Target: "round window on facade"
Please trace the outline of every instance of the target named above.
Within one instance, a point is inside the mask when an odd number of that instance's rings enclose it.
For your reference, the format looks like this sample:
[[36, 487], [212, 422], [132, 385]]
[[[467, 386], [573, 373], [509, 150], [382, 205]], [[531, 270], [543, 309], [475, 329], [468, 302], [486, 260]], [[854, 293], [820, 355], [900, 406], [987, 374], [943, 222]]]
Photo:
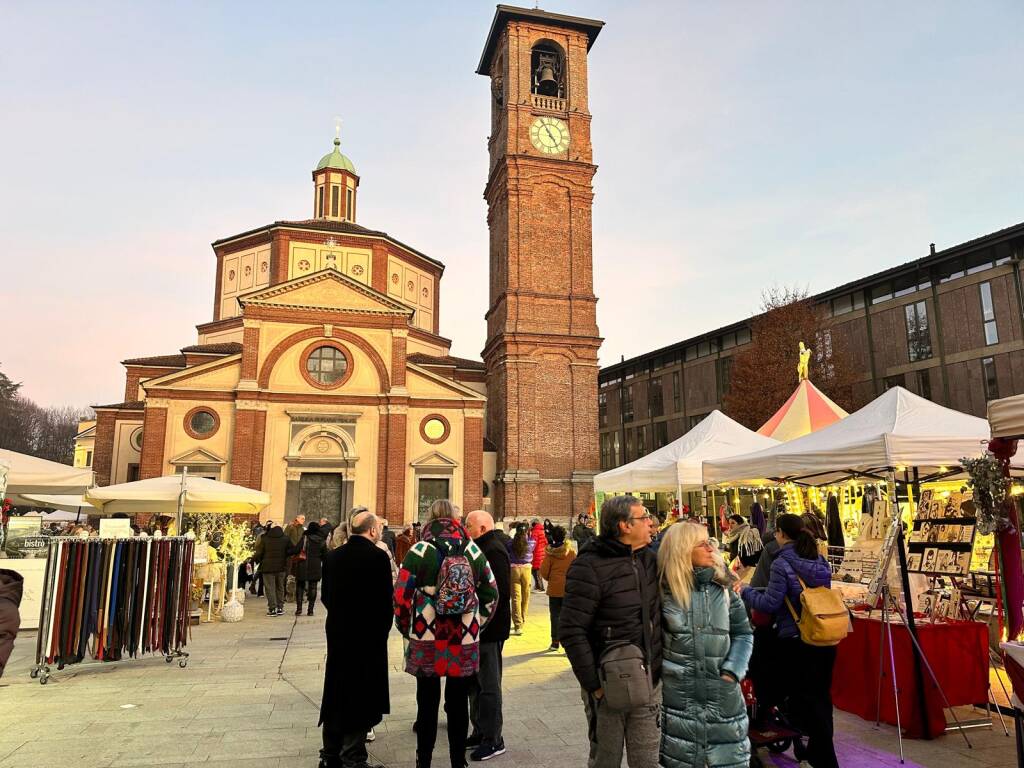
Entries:
[[133, 448], [141, 453], [143, 441], [143, 428], [139, 427], [130, 435], [130, 442]]
[[351, 374], [351, 357], [341, 345], [333, 343], [320, 343], [311, 347], [302, 355], [301, 368], [303, 375], [309, 383], [317, 387], [328, 389], [337, 387], [344, 383]]
[[425, 417], [422, 421], [420, 427], [421, 435], [426, 442], [433, 444], [440, 443], [447, 439], [450, 431], [450, 425], [447, 419], [438, 414]]
[[189, 411], [184, 418], [184, 426], [186, 433], [195, 439], [206, 439], [216, 433], [219, 427], [219, 417], [215, 411], [205, 407], [197, 407]]

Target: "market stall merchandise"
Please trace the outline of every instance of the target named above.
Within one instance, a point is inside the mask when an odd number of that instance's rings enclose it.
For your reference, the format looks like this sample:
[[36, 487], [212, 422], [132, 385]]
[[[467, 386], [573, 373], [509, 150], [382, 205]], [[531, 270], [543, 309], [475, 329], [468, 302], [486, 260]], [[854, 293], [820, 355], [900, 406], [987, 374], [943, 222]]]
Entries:
[[45, 685], [54, 664], [60, 669], [89, 659], [109, 662], [151, 653], [163, 655], [168, 662], [178, 657], [183, 668], [189, 655], [183, 651], [188, 639], [191, 577], [195, 541], [187, 537], [116, 539], [87, 539], [76, 537], [53, 537], [50, 542], [44, 581], [35, 663], [31, 675]]

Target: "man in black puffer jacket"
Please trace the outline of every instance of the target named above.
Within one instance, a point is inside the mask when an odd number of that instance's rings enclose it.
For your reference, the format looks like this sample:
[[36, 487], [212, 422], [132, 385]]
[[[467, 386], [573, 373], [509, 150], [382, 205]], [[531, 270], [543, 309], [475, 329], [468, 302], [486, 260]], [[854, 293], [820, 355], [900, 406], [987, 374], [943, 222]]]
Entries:
[[253, 560], [259, 564], [268, 602], [267, 616], [282, 616], [285, 597], [287, 558], [290, 542], [281, 527], [271, 523], [269, 529], [257, 540]]
[[[559, 637], [582, 689], [590, 742], [589, 768], [619, 768], [625, 746], [629, 768], [656, 768], [659, 761], [662, 645], [661, 604], [655, 556], [647, 548], [651, 540], [650, 514], [639, 500], [629, 495], [605, 500], [600, 512], [600, 535], [585, 547], [569, 568], [560, 620]], [[649, 702], [630, 710], [613, 710], [605, 701], [599, 670], [602, 654], [609, 648], [623, 643], [634, 645], [642, 651], [652, 678], [652, 693]]]

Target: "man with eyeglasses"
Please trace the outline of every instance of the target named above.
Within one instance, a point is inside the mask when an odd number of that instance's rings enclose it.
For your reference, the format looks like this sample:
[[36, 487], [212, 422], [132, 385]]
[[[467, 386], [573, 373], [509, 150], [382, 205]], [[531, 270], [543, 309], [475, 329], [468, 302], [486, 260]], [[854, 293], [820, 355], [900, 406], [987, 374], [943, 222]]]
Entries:
[[[587, 719], [590, 750], [587, 768], [620, 768], [624, 749], [629, 768], [655, 768], [659, 762], [662, 646], [661, 604], [655, 555], [649, 549], [654, 528], [650, 514], [639, 500], [629, 495], [606, 499], [599, 514], [599, 536], [583, 549], [568, 570], [558, 636], [580, 684]], [[605, 699], [601, 673], [602, 661], [607, 661], [612, 653], [631, 646], [642, 653], [649, 690], [648, 698], [627, 709], [613, 709]]]

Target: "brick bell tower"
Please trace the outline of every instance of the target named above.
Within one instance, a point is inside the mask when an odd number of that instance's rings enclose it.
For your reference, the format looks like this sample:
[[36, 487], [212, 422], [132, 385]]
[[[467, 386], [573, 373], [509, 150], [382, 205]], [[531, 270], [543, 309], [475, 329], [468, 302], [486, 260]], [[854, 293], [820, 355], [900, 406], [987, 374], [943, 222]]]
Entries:
[[564, 517], [586, 511], [593, 496], [592, 480], [599, 468], [597, 396], [599, 338], [592, 271], [592, 181], [596, 168], [592, 161], [588, 91], [587, 56], [604, 22], [499, 4], [476, 73], [489, 77], [492, 121], [489, 142], [489, 173], [484, 195], [488, 205], [490, 277], [487, 344], [482, 354], [487, 370], [488, 436], [498, 447], [494, 513], [497, 519], [535, 516]]

